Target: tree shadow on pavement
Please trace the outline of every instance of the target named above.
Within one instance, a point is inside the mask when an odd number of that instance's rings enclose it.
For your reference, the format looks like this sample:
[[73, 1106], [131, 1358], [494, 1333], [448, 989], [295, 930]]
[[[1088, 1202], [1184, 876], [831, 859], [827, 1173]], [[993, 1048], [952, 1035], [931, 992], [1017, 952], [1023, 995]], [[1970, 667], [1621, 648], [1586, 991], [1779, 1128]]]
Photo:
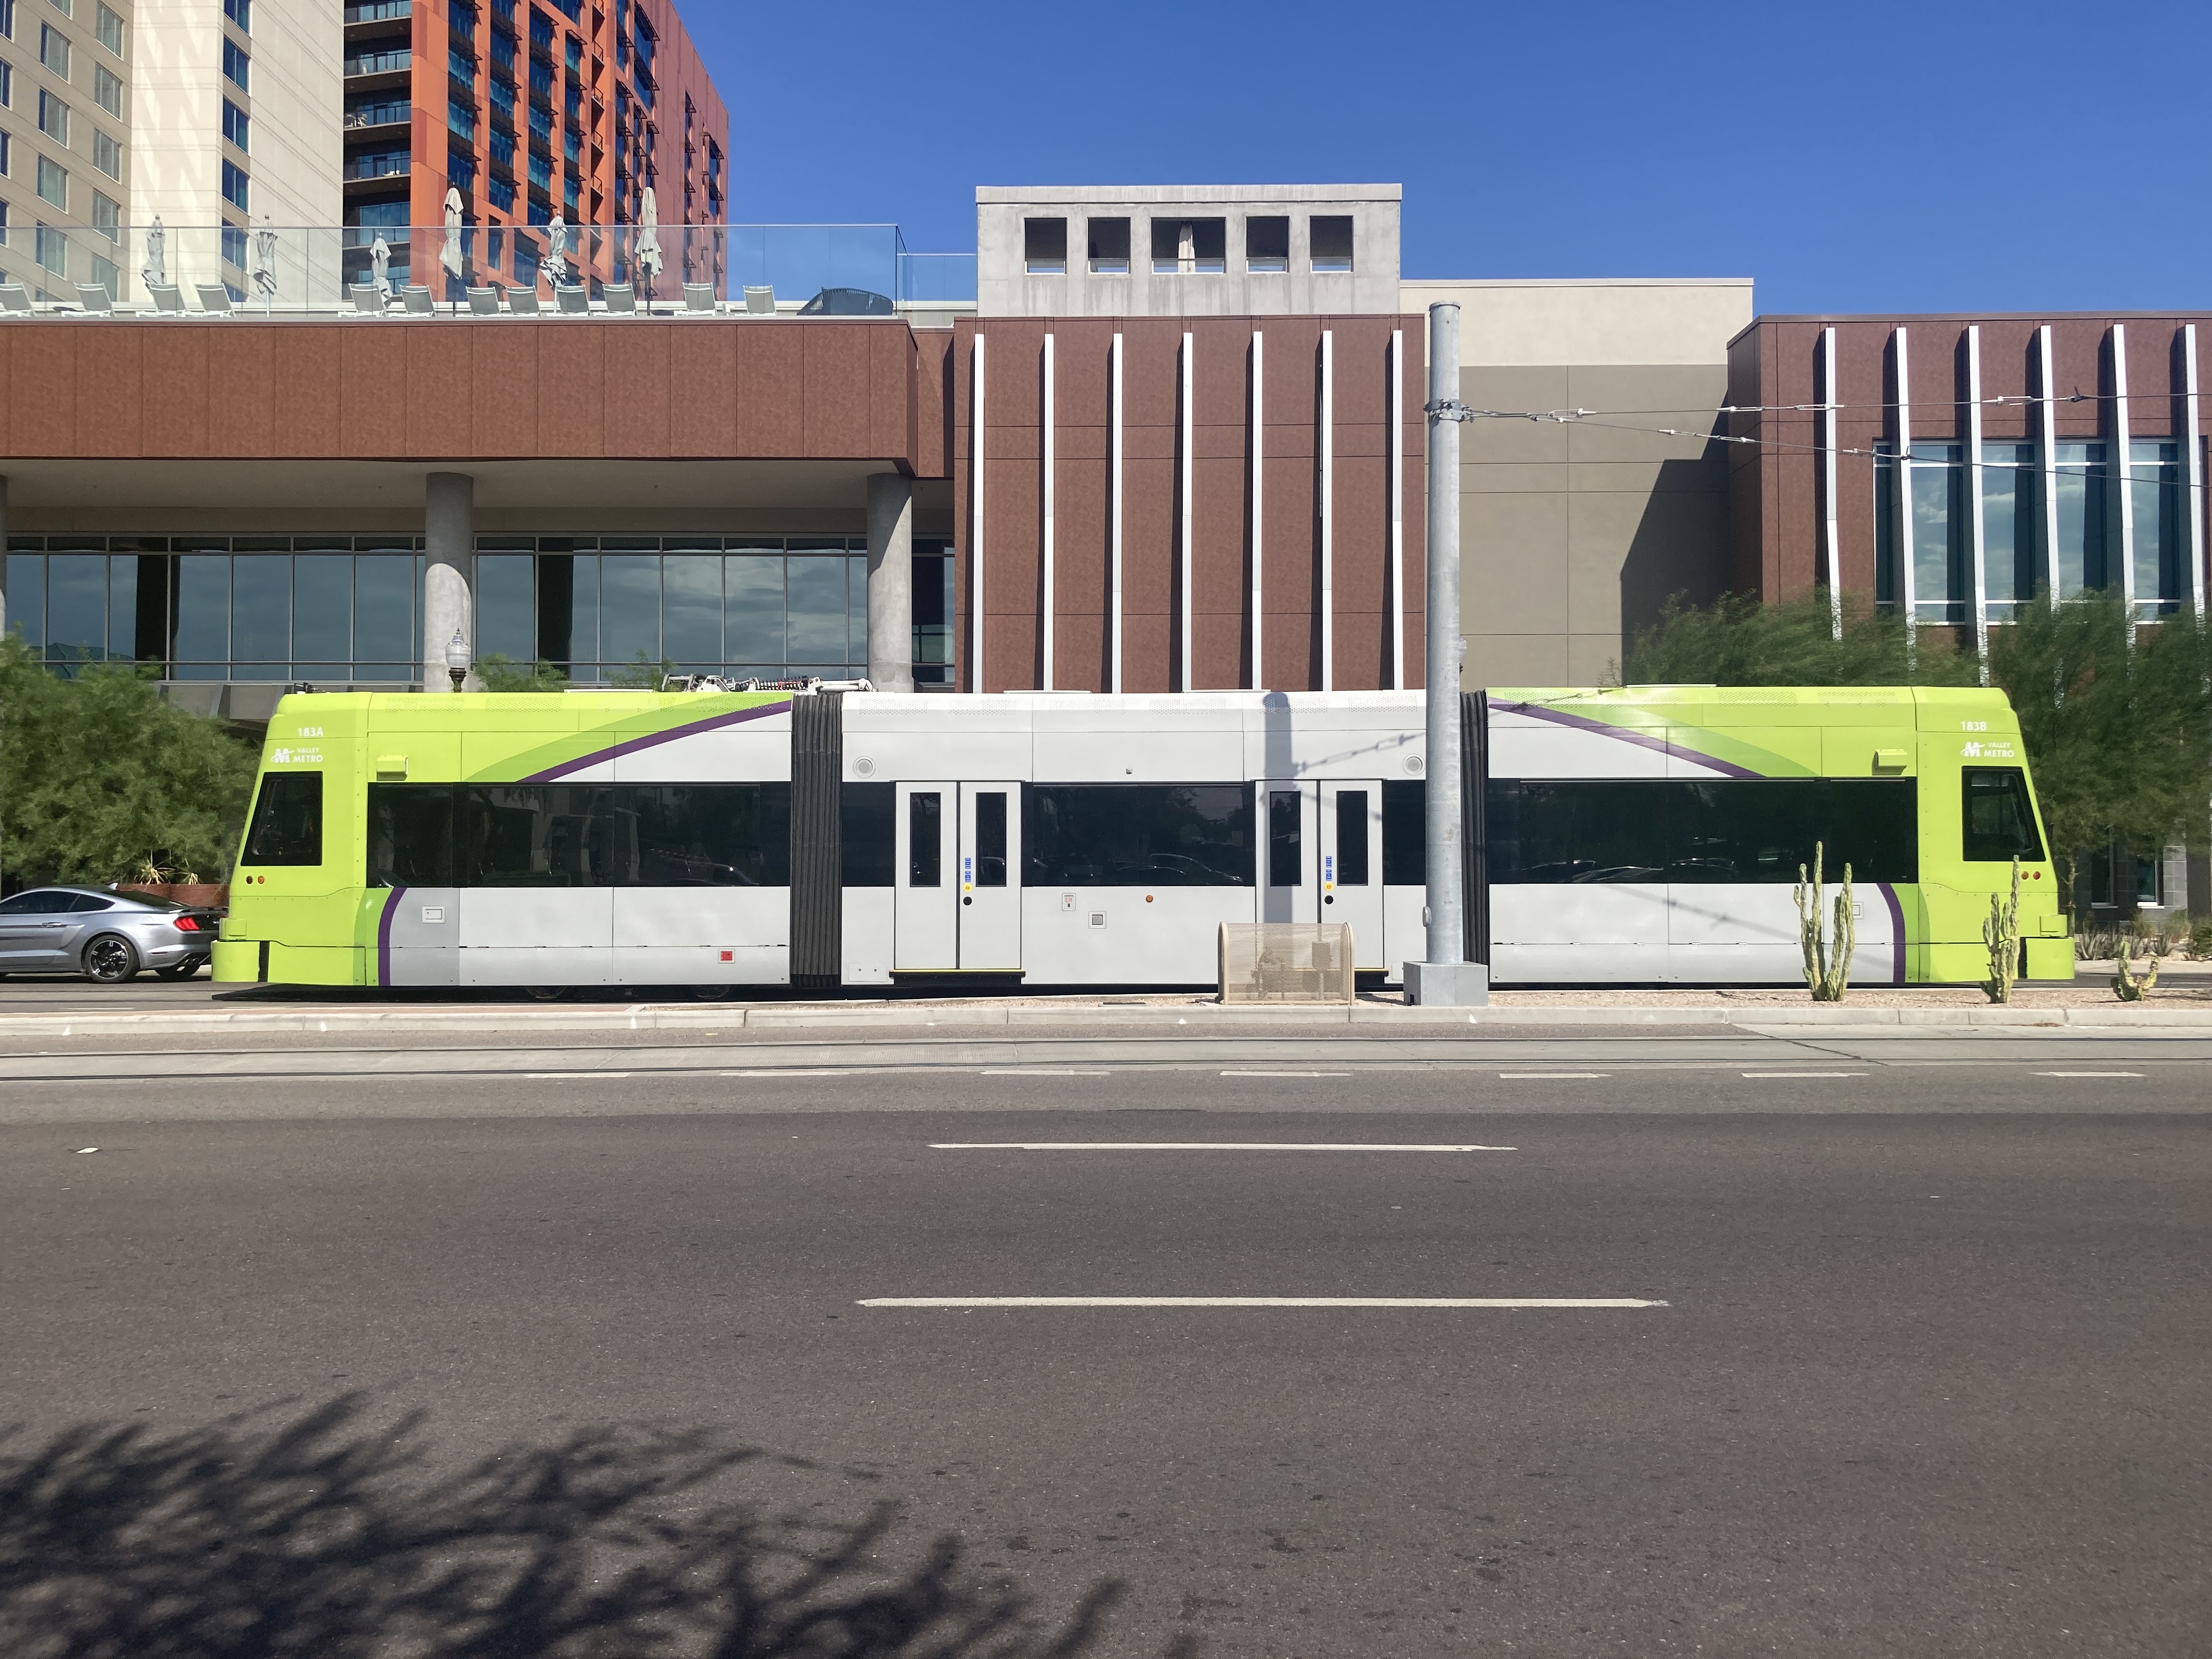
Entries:
[[555, 1443], [509, 1445], [471, 1462], [441, 1468], [420, 1414], [380, 1423], [365, 1395], [349, 1393], [313, 1410], [250, 1412], [171, 1435], [120, 1423], [80, 1425], [31, 1446], [20, 1431], [0, 1434], [0, 1650], [17, 1659], [174, 1659], [214, 1656], [441, 1659], [510, 1655], [583, 1659], [698, 1655], [712, 1659], [1046, 1659], [1091, 1651], [1121, 1586], [1100, 1580], [1071, 1607], [1050, 1615], [1012, 1584], [966, 1565], [957, 1536], [908, 1540], [889, 1500], [835, 1520], [836, 1504], [763, 1495], [816, 1467], [741, 1445], [718, 1433], [616, 1425], [581, 1430]]

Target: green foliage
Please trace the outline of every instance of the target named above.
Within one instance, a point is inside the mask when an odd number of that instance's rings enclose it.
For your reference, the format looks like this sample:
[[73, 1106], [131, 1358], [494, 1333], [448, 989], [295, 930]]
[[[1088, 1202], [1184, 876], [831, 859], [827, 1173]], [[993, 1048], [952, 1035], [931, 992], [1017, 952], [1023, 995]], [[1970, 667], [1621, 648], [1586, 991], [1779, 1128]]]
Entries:
[[675, 662], [664, 658], [655, 662], [641, 649], [631, 662], [615, 671], [611, 677], [610, 684], [621, 689], [659, 690], [665, 677], [679, 672]]
[[149, 672], [94, 665], [67, 681], [49, 674], [16, 635], [0, 640], [0, 860], [11, 877], [91, 884], [132, 878], [147, 867], [189, 870], [218, 880], [228, 871], [243, 822], [257, 766], [257, 752], [218, 724], [164, 704]]
[[476, 675], [486, 691], [506, 693], [558, 693], [567, 690], [570, 678], [543, 658], [530, 665], [520, 664], [503, 655], [492, 653], [476, 664]]
[[[2117, 840], [2155, 848], [2190, 829], [2201, 833], [2212, 790], [2212, 635], [2185, 617], [2153, 626], [2133, 626], [2120, 593], [2094, 591], [2052, 607], [2039, 601], [2021, 606], [2016, 621], [1990, 629], [1990, 683], [2007, 694], [2018, 716], [2054, 857], [2069, 892], [2076, 854]], [[1670, 601], [1657, 624], [1639, 635], [1626, 658], [1629, 683], [1733, 685], [1972, 685], [1980, 665], [1942, 632], [1924, 630], [1910, 651], [1903, 623], [1863, 599], [1846, 596], [1844, 637], [1835, 640], [1825, 595], [1769, 605], [1728, 598], [1705, 610]]]

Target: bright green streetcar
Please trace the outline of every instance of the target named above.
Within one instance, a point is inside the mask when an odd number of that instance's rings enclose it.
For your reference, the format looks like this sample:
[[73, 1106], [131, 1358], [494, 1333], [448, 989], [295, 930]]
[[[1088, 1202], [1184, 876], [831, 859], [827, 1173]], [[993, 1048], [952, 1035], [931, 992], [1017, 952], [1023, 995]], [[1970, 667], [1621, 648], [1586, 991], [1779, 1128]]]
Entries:
[[[1421, 694], [1384, 692], [957, 696], [713, 691], [289, 696], [276, 712], [215, 966], [220, 981], [366, 987], [1208, 985], [1223, 922], [1316, 921], [1349, 924], [1360, 969], [1389, 982], [1425, 954]], [[1801, 984], [1794, 885], [1819, 842], [1832, 883], [1853, 866], [1857, 984], [1978, 981], [1988, 971], [1981, 925], [2020, 858], [2027, 975], [2069, 978], [2073, 947], [2012, 711], [1999, 692], [1952, 689], [1493, 690], [1466, 697], [1470, 952], [1503, 984]]]

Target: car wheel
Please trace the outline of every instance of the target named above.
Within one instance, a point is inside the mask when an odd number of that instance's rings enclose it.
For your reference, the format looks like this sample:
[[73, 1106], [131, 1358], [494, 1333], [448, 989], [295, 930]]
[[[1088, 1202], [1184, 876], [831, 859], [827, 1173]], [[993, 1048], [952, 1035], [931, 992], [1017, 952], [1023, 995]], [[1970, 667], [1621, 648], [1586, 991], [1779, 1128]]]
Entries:
[[713, 1001], [723, 1000], [729, 994], [730, 988], [726, 985], [693, 985], [689, 989], [692, 997], [702, 1001]]
[[141, 968], [137, 951], [129, 940], [118, 934], [100, 934], [88, 944], [82, 956], [83, 971], [92, 979], [104, 984], [124, 984], [135, 978]]
[[158, 977], [166, 981], [182, 981], [194, 976], [205, 964], [204, 958], [187, 958], [179, 963], [157, 968], [154, 970]]
[[526, 988], [528, 995], [533, 999], [543, 1001], [558, 1000], [567, 996], [570, 988], [554, 986], [533, 986]]

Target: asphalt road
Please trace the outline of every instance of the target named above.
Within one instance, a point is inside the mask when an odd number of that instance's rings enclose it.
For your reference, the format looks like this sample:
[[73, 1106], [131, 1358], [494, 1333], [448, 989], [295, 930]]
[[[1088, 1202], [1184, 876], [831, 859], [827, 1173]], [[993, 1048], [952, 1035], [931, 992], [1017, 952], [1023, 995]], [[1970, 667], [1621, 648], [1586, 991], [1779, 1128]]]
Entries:
[[[1777, 1062], [1646, 1036], [1522, 1058], [1502, 1042], [1430, 1063], [1206, 1057], [992, 1066], [949, 1046], [887, 1072], [640, 1074], [603, 1046], [556, 1075], [369, 1075], [362, 1048], [300, 1048], [315, 1065], [288, 1078], [0, 1083], [0, 1651], [14, 1655], [344, 1653], [657, 1655], [2200, 1654], [2210, 1648], [2212, 1127], [2203, 1044], [2161, 1050], [2139, 1038]], [[882, 1297], [1596, 1299], [1635, 1306], [867, 1306]], [[1258, 1150], [1346, 1143], [1482, 1151]]]

